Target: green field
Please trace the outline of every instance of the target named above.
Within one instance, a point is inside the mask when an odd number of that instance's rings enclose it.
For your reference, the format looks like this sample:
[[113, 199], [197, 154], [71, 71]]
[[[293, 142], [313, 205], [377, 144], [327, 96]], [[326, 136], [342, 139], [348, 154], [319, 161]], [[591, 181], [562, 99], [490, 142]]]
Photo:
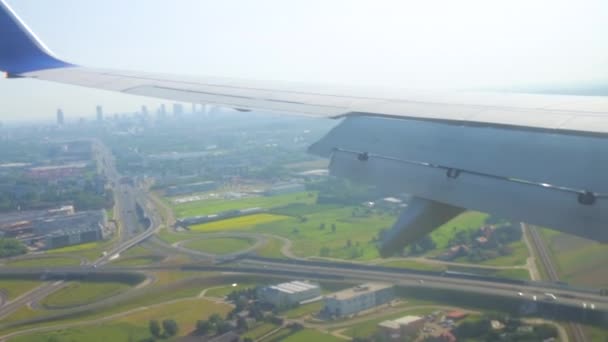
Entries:
[[[69, 315], [65, 317], [59, 317], [44, 323], [32, 323], [1, 330], [0, 334], [4, 334], [18, 330], [34, 327], [53, 326], [59, 324], [75, 323], [84, 320], [95, 320], [106, 316], [144, 307], [149, 307], [170, 301], [182, 299], [191, 299], [197, 296], [203, 288], [212, 287], [221, 284], [225, 284], [226, 280], [225, 276], [219, 278], [213, 276], [213, 273], [190, 272], [172, 272], [165, 271], [161, 272], [157, 272], [158, 281], [150, 287], [133, 294], [131, 298], [122, 301], [95, 311], [84, 313], [79, 316], [75, 316]], [[43, 317], [49, 314], [50, 310], [27, 310], [27, 312], [18, 312], [3, 319], [3, 322], [9, 323], [17, 320], [38, 318]], [[194, 279], [194, 276], [202, 277]]]
[[93, 249], [99, 246], [99, 242], [89, 242], [91, 243], [87, 243], [69, 246], [53, 249], [46, 252], [49, 254], [67, 253], [78, 252]]
[[344, 341], [344, 340], [334, 336], [316, 330], [308, 329], [304, 329], [293, 334], [289, 335], [289, 336], [281, 341], [288, 342], [308, 342], [312, 341], [319, 342], [340, 342]]
[[567, 234], [548, 229], [541, 229], [541, 235], [549, 248], [561, 279], [569, 284], [594, 287], [608, 287], [608, 252], [608, 244], [602, 244]]
[[282, 259], [287, 258], [282, 254], [281, 249], [283, 244], [280, 240], [272, 238], [273, 239], [268, 239], [266, 243], [261, 247], [256, 250], [257, 255], [262, 256], [260, 257], [275, 258]]
[[215, 254], [228, 254], [242, 251], [254, 245], [254, 241], [246, 238], [210, 238], [206, 239], [200, 239], [187, 242], [183, 246], [186, 248], [198, 251]]
[[190, 299], [151, 307], [135, 312], [123, 317], [101, 324], [93, 322], [86, 326], [63, 329], [51, 332], [46, 332], [20, 336], [10, 340], [19, 342], [40, 341], [54, 341], [58, 342], [85, 341], [99, 342], [116, 341], [137, 341], [150, 337], [148, 326], [149, 320], [154, 319], [161, 321], [165, 319], [175, 319], [180, 327], [178, 335], [183, 336], [192, 331], [196, 320], [206, 318], [215, 312], [223, 316], [230, 310], [230, 306], [212, 302], [202, 299]]
[[52, 308], [58, 308], [78, 306], [98, 301], [120, 293], [131, 287], [127, 284], [116, 282], [73, 282], [48, 296], [41, 302], [45, 307]]
[[270, 323], [263, 323], [251, 329], [245, 334], [242, 336], [245, 338], [249, 337], [250, 338], [254, 339], [254, 340], [259, 338], [278, 328], [278, 325], [277, 325]]
[[265, 197], [255, 197], [231, 200], [227, 199], [215, 200], [207, 200], [191, 202], [182, 204], [172, 205], [175, 215], [180, 218], [192, 216], [213, 214], [225, 211], [243, 209], [256, 207], [263, 208], [269, 208], [280, 207], [292, 203], [306, 203], [311, 204], [316, 202], [316, 194], [313, 192], [301, 192], [297, 193]]
[[250, 215], [233, 218], [202, 224], [191, 226], [189, 230], [196, 232], [214, 232], [230, 230], [246, 230], [255, 226], [272, 222], [285, 220], [289, 217], [270, 214], [253, 214], [255, 215]]
[[77, 258], [60, 257], [48, 256], [41, 256], [43, 257], [35, 258], [23, 259], [11, 261], [6, 264], [7, 267], [35, 267], [68, 266], [80, 265], [80, 260]]
[[459, 215], [438, 228], [431, 233], [431, 236], [436, 244], [438, 249], [443, 249], [448, 247], [448, 243], [455, 235], [458, 231], [463, 230], [468, 231], [475, 230], [483, 226], [489, 215], [484, 213], [468, 211]]
[[0, 279], [0, 290], [5, 293], [9, 300], [17, 297], [37, 287], [38, 286], [42, 285], [42, 282], [34, 280], [10, 279], [2, 278], [4, 279]]

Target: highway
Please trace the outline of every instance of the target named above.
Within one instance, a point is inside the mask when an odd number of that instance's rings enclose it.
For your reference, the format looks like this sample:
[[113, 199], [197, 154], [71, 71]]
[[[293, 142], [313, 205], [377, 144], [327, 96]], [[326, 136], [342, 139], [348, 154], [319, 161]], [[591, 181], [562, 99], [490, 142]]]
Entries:
[[[155, 212], [143, 190], [132, 185], [121, 182], [121, 176], [116, 169], [114, 157], [104, 144], [96, 139], [91, 139], [92, 145], [92, 156], [96, 160], [100, 174], [104, 175], [114, 191], [115, 209], [115, 218], [118, 223], [118, 244], [99, 257], [92, 265], [83, 266], [79, 272], [84, 269], [99, 268], [108, 263], [113, 256], [121, 253], [145, 240], [157, 232], [160, 227], [161, 220]], [[52, 283], [46, 283], [4, 304], [0, 309], [0, 318], [9, 315], [22, 306], [43, 298], [65, 286], [65, 281], [57, 281]], [[151, 220], [150, 228], [144, 230], [135, 214], [135, 202], [139, 200], [145, 213]], [[44, 268], [40, 274], [45, 274], [48, 269]]]
[[[550, 281], [556, 282], [560, 280], [551, 255], [546, 245], [542, 239], [536, 227], [532, 227], [522, 224], [527, 228], [530, 234], [533, 245]], [[586, 342], [587, 338], [583, 329], [580, 324], [574, 323], [569, 323], [568, 328], [575, 342]], [[581, 307], [586, 300], [578, 300], [577, 306]]]

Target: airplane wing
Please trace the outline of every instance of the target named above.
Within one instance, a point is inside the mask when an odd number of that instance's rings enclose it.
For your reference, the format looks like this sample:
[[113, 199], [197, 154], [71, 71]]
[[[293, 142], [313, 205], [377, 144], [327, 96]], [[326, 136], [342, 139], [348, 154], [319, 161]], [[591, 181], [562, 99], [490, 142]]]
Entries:
[[[402, 217], [394, 228], [395, 232], [411, 231], [408, 241], [421, 236], [466, 208], [481, 210], [528, 222], [546, 225], [596, 240], [608, 241], [608, 229], [604, 229], [608, 219], [608, 183], [603, 179], [608, 173], [608, 97], [486, 93], [410, 92], [381, 89], [354, 89], [283, 82], [240, 80], [210, 77], [189, 77], [139, 72], [89, 68], [66, 62], [56, 56], [33, 34], [4, 1], [0, 0], [0, 68], [10, 78], [30, 78], [172, 100], [225, 106], [243, 110], [263, 109], [286, 113], [346, 119], [321, 141], [311, 147], [311, 152], [332, 157], [332, 173], [409, 193], [420, 199], [410, 212], [411, 218]], [[444, 218], [425, 220], [429, 212], [439, 214], [430, 216]], [[404, 180], [404, 172], [417, 178]]]

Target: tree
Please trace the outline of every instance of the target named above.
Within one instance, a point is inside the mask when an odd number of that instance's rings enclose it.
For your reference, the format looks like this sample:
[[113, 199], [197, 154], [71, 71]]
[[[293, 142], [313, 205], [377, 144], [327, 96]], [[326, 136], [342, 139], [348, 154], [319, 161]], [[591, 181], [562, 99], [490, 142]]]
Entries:
[[321, 223], [319, 227], [320, 230], [324, 230], [325, 228], [325, 223]]
[[236, 322], [237, 326], [237, 330], [241, 331], [242, 332], [247, 331], [249, 327], [248, 328], [248, 324], [245, 318], [241, 317], [239, 317]]
[[163, 320], [162, 324], [166, 335], [169, 336], [174, 336], [177, 334], [178, 330], [178, 326], [176, 321], [172, 319], [165, 319], [167, 320]]
[[219, 314], [215, 313], [209, 317], [209, 322], [214, 325], [222, 321], [223, 321], [223, 319]]
[[209, 321], [203, 320], [198, 320], [196, 323], [196, 334], [201, 335], [205, 335], [209, 333], [212, 327], [211, 323]]
[[243, 340], [243, 342], [254, 342], [254, 339], [250, 337], [245, 337]]
[[216, 330], [219, 335], [223, 334], [232, 330], [232, 326], [231, 324], [227, 322], [222, 320], [216, 324]]
[[346, 242], [346, 247], [349, 248], [352, 246], [352, 242], [349, 238]]
[[335, 233], [336, 231], [336, 225], [334, 224], [333, 223], [331, 227], [332, 233]]
[[150, 320], [149, 323], [149, 328], [150, 332], [153, 336], [158, 337], [161, 335], [161, 328], [159, 322], [156, 320]]

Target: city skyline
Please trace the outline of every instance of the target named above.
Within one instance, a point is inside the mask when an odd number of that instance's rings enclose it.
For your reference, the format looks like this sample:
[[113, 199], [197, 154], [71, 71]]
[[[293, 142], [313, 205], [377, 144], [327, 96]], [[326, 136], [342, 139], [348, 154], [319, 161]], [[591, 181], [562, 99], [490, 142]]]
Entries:
[[[600, 1], [588, 1], [576, 4], [564, 1], [512, 2], [505, 4], [487, 4], [481, 1], [469, 1], [456, 4], [383, 1], [376, 4], [357, 2], [310, 3], [298, 2], [289, 5], [276, 1], [267, 1], [254, 4], [236, 1], [219, 4], [211, 2], [183, 1], [178, 5], [162, 0], [124, 3], [117, 1], [75, 3], [65, 0], [48, 3], [24, 0], [9, 2], [14, 9], [58, 56], [83, 65], [183, 74], [224, 76], [248, 79], [271, 79], [295, 81], [410, 88], [441, 87], [454, 88], [497, 87], [514, 85], [604, 81], [608, 77], [605, 68], [608, 47], [600, 35], [606, 28], [607, 4]], [[3, 122], [19, 118], [42, 118], [60, 106], [67, 113], [82, 113], [98, 103], [105, 103], [108, 112], [124, 112], [145, 104], [152, 108], [163, 101], [25, 80], [1, 80], [0, 84], [0, 93], [4, 94]]]

